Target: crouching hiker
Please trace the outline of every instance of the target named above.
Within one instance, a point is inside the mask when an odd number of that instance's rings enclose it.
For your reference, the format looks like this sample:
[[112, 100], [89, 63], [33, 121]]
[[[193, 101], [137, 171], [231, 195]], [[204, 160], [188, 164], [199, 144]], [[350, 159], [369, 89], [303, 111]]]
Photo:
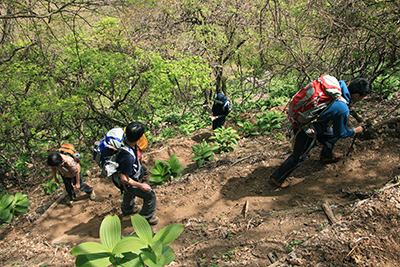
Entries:
[[[350, 137], [363, 132], [365, 130], [361, 126], [351, 129], [347, 129], [349, 110], [349, 105], [360, 101], [373, 90], [369, 81], [363, 78], [358, 78], [352, 81], [347, 88], [344, 81], [337, 81], [335, 77], [323, 75], [317, 80], [311, 83], [304, 89], [316, 92], [319, 90], [323, 83], [327, 82], [326, 88], [323, 88], [324, 91], [335, 92], [336, 96], [329, 99], [318, 116], [311, 119], [312, 115], [308, 118], [301, 118], [307, 113], [302, 109], [301, 113], [292, 108], [296, 105], [296, 95], [299, 95], [300, 91], [293, 97], [288, 114], [293, 125], [293, 129], [295, 137], [293, 152], [272, 174], [270, 178], [271, 183], [279, 187], [284, 188], [290, 185], [285, 179], [297, 168], [302, 165], [306, 158], [308, 153], [315, 145], [315, 141], [319, 141], [323, 146], [320, 155], [320, 159], [322, 163], [333, 163], [340, 160], [341, 155], [333, 152], [334, 146], [338, 139]], [[303, 107], [307, 101], [300, 101], [298, 106]], [[302, 98], [304, 100], [308, 93], [304, 90]], [[294, 115], [292, 120], [290, 115]], [[305, 122], [310, 118], [310, 122]]]
[[[112, 175], [113, 180], [115, 185], [123, 191], [123, 200], [121, 204], [121, 210], [124, 216], [138, 213], [148, 221], [150, 225], [156, 225], [159, 221], [158, 217], [154, 216], [157, 206], [156, 195], [149, 185], [145, 183], [139, 183], [139, 181], [143, 176], [143, 170], [138, 157], [138, 150], [139, 148], [137, 144], [138, 140], [142, 137], [145, 131], [145, 127], [143, 123], [139, 122], [132, 122], [125, 127], [124, 145], [118, 150], [118, 154], [116, 157], [116, 161], [118, 164], [117, 172]], [[136, 196], [143, 199], [143, 207], [135, 206], [135, 200]]]
[[49, 154], [47, 158], [47, 164], [51, 167], [53, 176], [55, 182], [59, 183], [57, 176], [57, 172], [61, 175], [65, 188], [70, 200], [68, 205], [71, 205], [76, 198], [76, 194], [74, 190], [74, 187], [87, 194], [91, 200], [95, 200], [96, 196], [94, 191], [92, 187], [83, 182], [82, 177], [81, 168], [79, 163], [80, 159], [76, 157], [77, 153], [70, 153], [64, 151], [74, 151], [76, 152], [72, 145], [68, 144], [63, 144], [59, 151], [54, 153]]

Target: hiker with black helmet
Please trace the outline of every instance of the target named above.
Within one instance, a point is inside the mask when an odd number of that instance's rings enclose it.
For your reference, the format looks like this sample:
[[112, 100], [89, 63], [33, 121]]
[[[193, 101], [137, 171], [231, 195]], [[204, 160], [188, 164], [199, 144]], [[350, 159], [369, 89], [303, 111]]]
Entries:
[[214, 130], [223, 126], [226, 120], [226, 118], [229, 114], [231, 110], [229, 101], [228, 100], [225, 95], [221, 94], [223, 93], [218, 93], [214, 100], [214, 103], [212, 107], [212, 113], [210, 117], [211, 117], [212, 121], [212, 129]]
[[[121, 204], [121, 210], [124, 216], [138, 213], [148, 221], [150, 225], [155, 225], [159, 221], [158, 217], [154, 216], [157, 206], [156, 195], [148, 183], [139, 183], [139, 181], [143, 176], [143, 169], [139, 161], [138, 152], [139, 147], [137, 143], [138, 141], [143, 135], [145, 131], [145, 125], [140, 122], [131, 122], [125, 127], [124, 145], [119, 149], [116, 161], [118, 164], [118, 170], [113, 177], [114, 181], [119, 185], [118, 187], [123, 189], [123, 200]], [[136, 196], [143, 199], [143, 207], [135, 206], [135, 200]]]
[[[287, 188], [290, 184], [285, 180], [292, 172], [304, 162], [309, 151], [315, 146], [316, 140], [320, 142], [323, 146], [320, 155], [320, 159], [322, 163], [332, 163], [337, 162], [341, 159], [341, 155], [333, 152], [333, 149], [338, 139], [350, 137], [363, 132], [364, 130], [362, 126], [357, 127], [353, 129], [347, 129], [348, 121], [348, 116], [350, 112], [348, 105], [361, 101], [367, 95], [372, 91], [370, 82], [364, 78], [357, 78], [350, 83], [348, 87], [343, 80], [337, 81], [341, 91], [341, 100], [332, 101], [312, 123], [308, 124], [306, 128], [297, 127], [293, 127], [293, 131], [295, 136], [295, 140], [292, 154], [274, 171], [270, 177], [271, 183], [281, 188]], [[329, 76], [336, 80], [336, 78]]]

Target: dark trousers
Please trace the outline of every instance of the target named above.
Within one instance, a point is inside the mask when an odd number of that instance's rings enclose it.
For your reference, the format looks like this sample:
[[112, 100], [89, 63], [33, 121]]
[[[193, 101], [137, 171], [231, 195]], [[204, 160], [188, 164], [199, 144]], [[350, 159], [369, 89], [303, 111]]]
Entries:
[[143, 191], [137, 187], [129, 186], [125, 186], [123, 196], [123, 200], [121, 204], [121, 208], [122, 212], [130, 213], [135, 205], [135, 200], [136, 196], [143, 199], [143, 205], [141, 210], [139, 214], [146, 219], [150, 219], [156, 211], [157, 205], [156, 195], [152, 189], [146, 192]]
[[[76, 199], [76, 195], [74, 191], [74, 186], [76, 183], [76, 177], [70, 178], [72, 177], [61, 177], [63, 178], [63, 182], [65, 186], [65, 188], [71, 200], [72, 200]], [[82, 174], [81, 172], [79, 173], [80, 177], [80, 186], [79, 190], [88, 194], [90, 194], [93, 190], [94, 189], [82, 181]]]
[[[315, 145], [315, 139], [308, 136], [303, 131], [299, 131], [299, 133], [297, 129], [294, 129], [294, 134], [298, 133], [295, 142], [293, 152], [272, 174], [271, 177], [277, 181], [282, 182], [298, 167], [302, 165], [306, 158], [309, 152]], [[316, 139], [319, 142], [323, 145], [321, 152], [321, 156], [328, 158], [333, 158], [333, 150], [334, 146], [338, 139], [334, 135], [333, 130], [334, 129], [330, 128], [321, 134], [317, 134]]]
[[226, 120], [225, 116], [224, 118], [220, 118], [216, 119], [213, 121], [212, 122], [212, 129], [214, 130], [223, 126]]

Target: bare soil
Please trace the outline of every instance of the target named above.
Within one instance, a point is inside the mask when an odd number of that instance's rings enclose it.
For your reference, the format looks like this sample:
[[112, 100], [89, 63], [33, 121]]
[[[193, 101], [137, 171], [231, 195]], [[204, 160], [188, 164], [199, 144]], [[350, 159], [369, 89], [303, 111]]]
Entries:
[[[199, 169], [191, 159], [193, 155], [191, 146], [212, 135], [211, 129], [202, 130], [191, 137], [178, 137], [159, 144], [152, 144], [144, 155], [144, 163], [152, 169], [156, 159], [167, 160], [174, 152], [184, 167], [183, 178], [153, 188], [158, 197], [158, 209], [156, 213], [161, 222], [151, 228], [155, 232], [172, 223], [181, 223], [185, 230], [171, 245], [177, 258], [169, 266], [398, 266], [400, 261], [400, 201], [399, 186], [400, 124], [398, 108], [398, 96], [391, 100], [366, 99], [363, 106], [358, 106], [359, 113], [364, 117], [381, 123], [379, 127], [357, 139], [351, 152], [344, 162], [324, 165], [319, 160], [319, 146], [313, 149], [305, 163], [289, 177], [291, 188], [279, 189], [268, 183], [268, 179], [273, 170], [281, 164], [290, 153], [290, 141], [273, 138], [276, 133], [285, 133], [285, 129], [278, 130], [269, 135], [241, 139], [234, 152], [217, 154], [215, 160]], [[92, 175], [86, 177], [86, 182], [95, 189], [98, 198], [93, 202], [82, 192], [77, 192], [78, 198], [72, 207], [66, 205], [66, 200], [57, 201], [63, 193], [61, 188], [49, 196], [44, 195], [40, 184], [21, 190], [30, 197], [31, 205], [29, 213], [16, 216], [11, 225], [2, 227], [0, 235], [0, 265], [5, 266], [74, 266], [75, 257], [68, 252], [78, 244], [89, 241], [99, 242], [99, 227], [105, 216], [117, 214], [121, 219], [123, 235], [134, 233], [129, 217], [122, 217], [119, 207], [121, 202], [118, 191], [109, 179], [99, 178], [95, 168]], [[348, 152], [352, 138], [338, 140], [335, 151], [343, 155]], [[325, 203], [332, 211], [335, 221], [330, 221], [322, 207]], [[350, 118], [351, 127], [359, 125], [354, 119]]]

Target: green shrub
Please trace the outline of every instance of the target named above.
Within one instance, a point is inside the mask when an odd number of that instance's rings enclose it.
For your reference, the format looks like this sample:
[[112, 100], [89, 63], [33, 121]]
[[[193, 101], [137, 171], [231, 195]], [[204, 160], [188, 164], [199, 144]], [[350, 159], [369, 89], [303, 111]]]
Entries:
[[226, 128], [222, 127], [215, 129], [214, 132], [215, 136], [212, 136], [209, 138], [215, 140], [221, 153], [222, 152], [234, 151], [234, 147], [232, 146], [236, 146], [238, 145], [238, 141], [236, 141], [240, 138], [236, 130], [235, 130], [231, 127], [229, 127], [225, 129]]
[[153, 237], [151, 227], [145, 218], [136, 214], [131, 217], [131, 222], [136, 234], [121, 238], [121, 223], [118, 215], [108, 216], [102, 221], [100, 228], [100, 239], [101, 243], [91, 242], [87, 242], [80, 244], [71, 250], [71, 255], [77, 255], [75, 263], [77, 267], [86, 266], [106, 267], [111, 265], [114, 266], [165, 266], [171, 263], [175, 259], [176, 255], [172, 253], [172, 248], [167, 245], [176, 239], [183, 231], [183, 226], [179, 224], [173, 224], [165, 227], [159, 231]]
[[20, 192], [16, 193], [15, 196], [11, 195], [7, 195], [5, 189], [0, 195], [1, 198], [0, 203], [0, 225], [2, 226], [6, 224], [10, 223], [14, 215], [15, 215], [19, 212], [20, 213], [26, 213], [28, 212], [28, 208], [30, 204], [29, 200], [27, 199], [27, 195], [23, 194]]
[[210, 162], [214, 160], [215, 153], [213, 151], [219, 148], [218, 147], [215, 143], [212, 147], [210, 144], [208, 144], [204, 139], [201, 144], [196, 144], [192, 146], [192, 148], [194, 155], [192, 159], [196, 162], [197, 167], [199, 168], [206, 162]]
[[43, 188], [45, 196], [46, 195], [48, 195], [55, 191], [59, 188], [59, 184], [55, 182], [55, 180], [53, 179], [47, 183], [42, 183], [41, 185], [45, 188]]
[[255, 124], [258, 126], [258, 131], [264, 134], [269, 134], [272, 130], [273, 129], [281, 128], [281, 121], [286, 118], [286, 114], [281, 114], [276, 111], [271, 111], [273, 112], [266, 112], [261, 115], [257, 115], [255, 116], [258, 120], [259, 121]]
[[259, 134], [257, 130], [257, 125], [252, 125], [250, 121], [246, 120], [247, 121], [243, 122], [238, 121], [237, 123], [240, 128], [237, 130], [240, 132], [246, 137], [251, 136], [257, 135]]
[[184, 167], [180, 164], [178, 159], [177, 158], [176, 154], [173, 154], [168, 161], [156, 160], [155, 162], [155, 166], [149, 172], [153, 174], [149, 177], [150, 181], [157, 185], [159, 185], [163, 184], [167, 181], [173, 179], [181, 178], [183, 176], [179, 173], [184, 170]]

